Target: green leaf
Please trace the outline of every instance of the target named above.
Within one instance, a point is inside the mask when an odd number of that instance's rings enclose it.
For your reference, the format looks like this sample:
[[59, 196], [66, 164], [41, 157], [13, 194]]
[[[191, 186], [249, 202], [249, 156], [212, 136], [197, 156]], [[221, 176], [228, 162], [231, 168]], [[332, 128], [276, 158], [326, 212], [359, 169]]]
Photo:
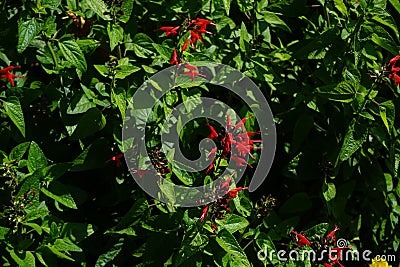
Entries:
[[15, 249], [11, 249], [7, 248], [8, 251], [13, 260], [21, 267], [35, 267], [35, 258], [32, 252], [28, 251], [25, 251], [21, 253], [15, 251]]
[[380, 116], [389, 134], [391, 134], [391, 128], [393, 128], [395, 119], [395, 107], [393, 101], [388, 101], [381, 103], [379, 107], [380, 115]]
[[77, 42], [77, 43], [84, 54], [90, 54], [95, 51], [95, 50], [100, 44], [100, 42], [92, 39], [80, 39], [75, 41]]
[[240, 11], [244, 13], [252, 9], [253, 7], [252, 2], [254, 1], [244, 0], [237, 0], [237, 3], [239, 7]]
[[334, 4], [337, 9], [338, 9], [340, 13], [346, 17], [348, 16], [347, 8], [343, 1], [341, 0], [334, 0]]
[[326, 201], [328, 202], [334, 199], [336, 195], [336, 188], [334, 184], [332, 183], [324, 183], [323, 186], [323, 195]]
[[82, 249], [78, 246], [69, 241], [61, 239], [56, 239], [53, 245], [54, 247], [55, 248], [60, 251], [69, 251], [82, 252]]
[[86, 60], [82, 51], [79, 46], [74, 40], [70, 39], [61, 39], [58, 44], [60, 49], [66, 60], [72, 64], [72, 65], [77, 67], [80, 70], [84, 72], [87, 68]]
[[71, 115], [84, 113], [90, 109], [91, 108], [96, 107], [96, 104], [89, 100], [86, 95], [81, 93], [77, 93], [73, 98], [66, 112]]
[[388, 51], [394, 55], [396, 55], [400, 52], [399, 51], [396, 44], [392, 38], [391, 39], [390, 35], [386, 36], [379, 36], [378, 34], [374, 33], [373, 32], [371, 39], [374, 43], [378, 45]]
[[18, 53], [22, 53], [31, 43], [41, 29], [41, 24], [37, 22], [38, 21], [34, 18], [32, 19], [24, 22], [20, 21], [18, 23], [18, 42], [17, 49]]
[[50, 7], [51, 9], [55, 9], [61, 4], [61, 0], [45, 0], [42, 2], [43, 6]]
[[[86, 0], [87, 5], [89, 6], [91, 10], [95, 12], [98, 16], [105, 20], [111, 20], [111, 19], [110, 15], [107, 14], [109, 10], [108, 9], [107, 5], [101, 0]], [[108, 15], [105, 15], [106, 14]]]
[[232, 0], [222, 0], [223, 2], [224, 8], [226, 12], [226, 13], [229, 17], [230, 8]]
[[368, 131], [364, 125], [360, 124], [356, 125], [355, 120], [353, 120], [344, 138], [343, 144], [339, 155], [339, 160], [344, 161], [350, 158], [362, 145], [367, 139], [367, 135]]
[[25, 126], [24, 117], [20, 102], [18, 98], [14, 96], [9, 96], [3, 103], [5, 110], [7, 114], [11, 120], [16, 126], [24, 137], [25, 137]]
[[124, 23], [127, 23], [129, 20], [130, 19], [133, 8], [133, 6], [134, 0], [124, 0], [123, 4], [121, 8], [122, 8], [123, 14], [119, 16], [118, 15], [118, 20]]
[[291, 32], [291, 30], [286, 23], [275, 14], [275, 13], [267, 11], [262, 12], [264, 16], [264, 20], [273, 27], [275, 27], [279, 28], [288, 32]]
[[36, 142], [32, 141], [29, 149], [28, 156], [28, 161], [27, 165], [28, 169], [31, 173], [39, 169], [41, 169], [47, 166], [47, 160], [44, 154]]
[[169, 47], [165, 46], [155, 43], [152, 44], [155, 49], [161, 56], [165, 61], [169, 61], [172, 53], [172, 51]]
[[17, 161], [21, 160], [24, 155], [28, 149], [30, 145], [30, 142], [25, 142], [18, 145], [12, 149], [9, 155], [9, 159], [12, 161]]
[[388, 27], [392, 29], [398, 40], [398, 37], [399, 33], [397, 27], [396, 28], [396, 23], [391, 15], [386, 11], [386, 10], [377, 8], [373, 10], [372, 14], [375, 15], [371, 18], [374, 20], [383, 25]]
[[10, 230], [10, 228], [0, 226], [0, 240], [4, 240], [6, 237], [6, 236]]
[[229, 231], [225, 229], [221, 229], [218, 233], [216, 240], [218, 243], [225, 251], [234, 256], [240, 261], [242, 265], [240, 266], [251, 266], [249, 260], [248, 262], [247, 256], [244, 252], [235, 238]]
[[73, 166], [70, 171], [82, 171], [94, 169], [104, 167], [104, 163], [107, 159], [110, 152], [109, 150], [110, 144], [104, 139], [99, 139], [92, 141], [92, 143], [85, 148], [82, 152], [73, 162]]
[[117, 68], [115, 78], [118, 79], [123, 79], [132, 74], [140, 70], [140, 68], [136, 66], [132, 66], [124, 65], [122, 66], [120, 66]]
[[44, 180], [48, 183], [52, 182], [52, 181], [57, 179], [66, 173], [68, 170], [72, 165], [72, 163], [57, 163], [59, 164], [54, 164], [46, 167], [42, 169], [42, 172]]
[[94, 108], [89, 109], [80, 119], [76, 128], [70, 138], [71, 140], [75, 140], [84, 138], [89, 136], [101, 130], [105, 127], [106, 123], [106, 120], [104, 116], [100, 110], [94, 107]]
[[112, 103], [116, 105], [118, 108], [121, 114], [122, 119], [124, 119], [125, 115], [125, 112], [127, 108], [126, 97], [126, 93], [124, 89], [120, 87], [116, 88], [111, 90], [111, 99]]
[[249, 224], [249, 222], [243, 217], [233, 214], [229, 214], [225, 218], [215, 221], [221, 226], [218, 228], [222, 229], [222, 228], [227, 230], [231, 233], [233, 233], [239, 230], [246, 228]]
[[321, 223], [319, 224], [314, 226], [310, 228], [305, 231], [306, 236], [321, 236], [325, 234], [328, 230], [329, 228], [329, 224], [327, 223]]
[[246, 46], [249, 40], [250, 40], [249, 35], [249, 34], [244, 23], [243, 21], [241, 24], [240, 34], [239, 45], [241, 51], [245, 52], [246, 50]]
[[187, 260], [195, 254], [200, 251], [202, 251], [209, 241], [208, 237], [200, 232], [198, 228], [196, 223], [192, 223], [189, 227], [185, 232], [184, 236], [183, 237], [182, 243], [179, 249], [178, 256], [177, 254], [176, 266], [180, 266], [181, 265]]
[[96, 262], [95, 267], [102, 267], [107, 265], [107, 263], [111, 262], [120, 252], [122, 250], [123, 242], [124, 241], [121, 237], [111, 248], [108, 248], [106, 253], [100, 255]]
[[105, 77], [109, 77], [110, 73], [109, 68], [105, 67], [107, 66], [101, 65], [94, 65], [94, 66], [99, 73], [103, 76]]
[[124, 31], [122, 27], [121, 26], [109, 23], [108, 22], [107, 28], [107, 32], [110, 40], [110, 44], [111, 52], [116, 47], [123, 38]]
[[51, 198], [69, 208], [73, 209], [77, 209], [77, 207], [74, 199], [68, 189], [65, 185], [56, 181], [51, 183], [48, 189], [44, 188], [45, 187], [41, 188], [41, 192], [42, 192], [47, 196]]
[[148, 58], [154, 53], [152, 50], [154, 41], [147, 35], [143, 33], [139, 33], [134, 36], [134, 37], [132, 41], [133, 43], [133, 50], [136, 55], [137, 56], [143, 58]]
[[389, 0], [389, 1], [399, 14], [400, 14], [400, 2], [397, 0]]

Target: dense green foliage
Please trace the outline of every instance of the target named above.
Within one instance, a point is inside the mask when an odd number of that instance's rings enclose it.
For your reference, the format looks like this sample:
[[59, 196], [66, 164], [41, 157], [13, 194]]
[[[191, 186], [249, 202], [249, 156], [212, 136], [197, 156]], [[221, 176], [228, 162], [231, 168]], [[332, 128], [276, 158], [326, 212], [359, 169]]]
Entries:
[[[399, 215], [400, 175], [399, 81], [398, 70], [400, 7], [398, 0], [318, 0], [314, 1], [298, 0], [218, 0], [200, 1], [162, 0], [81, 0], [3, 0], [0, 12], [0, 75], [0, 183], [1, 212], [0, 225], [0, 260], [4, 266], [262, 266], [323, 266], [329, 259], [311, 262], [281, 262], [275, 257], [262, 261], [256, 257], [260, 249], [296, 249], [315, 249], [318, 236], [326, 236], [336, 224], [342, 229], [335, 236], [347, 239], [353, 248], [372, 251], [376, 254], [398, 254], [400, 241]], [[200, 208], [179, 208], [153, 200], [136, 185], [122, 158], [121, 130], [127, 103], [140, 85], [153, 74], [180, 61], [184, 62], [203, 61], [220, 62], [242, 71], [259, 86], [268, 100], [276, 120], [278, 140], [274, 164], [264, 184], [254, 194], [243, 190], [225, 199], [230, 210], [218, 210], [218, 202], [205, 211]], [[252, 117], [245, 105], [224, 89], [213, 86], [193, 87], [175, 91], [165, 99], [164, 108], [155, 112], [155, 126], [182, 99], [198, 95], [217, 98], [235, 108], [241, 117]], [[183, 149], [190, 158], [200, 139], [207, 137], [210, 129], [201, 121], [185, 127], [181, 137]], [[206, 29], [212, 33], [200, 32], [202, 40], [193, 41], [190, 21], [197, 18], [211, 20]], [[303, 246], [293, 231], [301, 232], [312, 241], [312, 246]], [[210, 174], [198, 173], [195, 179], [203, 181], [220, 173], [216, 167]], [[180, 26], [179, 31], [168, 36], [161, 26]], [[250, 118], [245, 124], [247, 131], [258, 131], [257, 125]], [[248, 186], [253, 169], [249, 168], [240, 186]], [[157, 153], [157, 129], [148, 147]], [[160, 156], [168, 177], [181, 176], [166, 167], [168, 163]], [[257, 167], [257, 151], [253, 152], [256, 159], [248, 162]], [[359, 262], [348, 262], [346, 266], [362, 266]], [[190, 35], [190, 45], [181, 51]]]

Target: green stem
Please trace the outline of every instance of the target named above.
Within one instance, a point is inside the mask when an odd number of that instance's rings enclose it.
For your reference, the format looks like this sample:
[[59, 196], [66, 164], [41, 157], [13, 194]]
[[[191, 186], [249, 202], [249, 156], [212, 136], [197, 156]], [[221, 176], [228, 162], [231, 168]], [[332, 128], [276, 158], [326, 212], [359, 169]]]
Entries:
[[52, 58], [54, 62], [56, 68], [58, 68], [58, 64], [56, 56], [54, 51], [52, 47], [50, 42], [48, 40], [46, 43], [49, 49], [52, 56]]

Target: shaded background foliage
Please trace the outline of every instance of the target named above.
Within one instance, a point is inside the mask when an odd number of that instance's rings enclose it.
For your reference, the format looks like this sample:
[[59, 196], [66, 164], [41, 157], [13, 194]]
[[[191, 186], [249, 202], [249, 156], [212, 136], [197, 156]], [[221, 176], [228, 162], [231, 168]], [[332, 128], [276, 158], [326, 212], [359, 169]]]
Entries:
[[[264, 0], [164, 1], [39, 0], [35, 1], [3, 1], [1, 5], [0, 56], [2, 69], [13, 64], [23, 66], [11, 72], [25, 78], [15, 78], [15, 87], [2, 78], [0, 97], [1, 123], [0, 130], [2, 218], [0, 224], [0, 255], [4, 265], [32, 266], [36, 265], [129, 266], [193, 265], [244, 266], [270, 264], [274, 266], [316, 266], [324, 262], [301, 262], [279, 263], [275, 258], [263, 262], [257, 259], [257, 251], [266, 247], [273, 249], [294, 245], [289, 233], [294, 229], [303, 230], [316, 225], [321, 236], [336, 223], [342, 229], [338, 234], [359, 249], [369, 249], [377, 253], [397, 254], [400, 240], [398, 199], [400, 195], [399, 172], [400, 150], [399, 135], [399, 89], [388, 61], [399, 53], [400, 4], [395, 0], [325, 1], [268, 1]], [[168, 66], [174, 47], [178, 50], [181, 61], [216, 61], [237, 68], [253, 79], [263, 91], [270, 104], [276, 120], [278, 141], [274, 165], [265, 183], [253, 194], [242, 192], [232, 201], [233, 211], [217, 222], [218, 232], [211, 231], [210, 221], [199, 222], [200, 209], [175, 208], [152, 200], [136, 186], [124, 164], [118, 169], [118, 160], [108, 160], [121, 152], [121, 127], [127, 102], [141, 83], [153, 74]], [[196, 49], [180, 50], [188, 33], [166, 38], [160, 27], [181, 25], [188, 18], [193, 19], [198, 17], [208, 19], [217, 24], [209, 28], [213, 35], [203, 34], [204, 44], [196, 43]], [[251, 116], [243, 105], [222, 89], [209, 86], [199, 89], [183, 90], [169, 100], [175, 105], [181, 98], [196, 94], [218, 98], [235, 107], [242, 117]], [[256, 201], [270, 193], [276, 200], [276, 207], [268, 207], [268, 216], [258, 217]], [[185, 128], [185, 135], [200, 139], [208, 135], [207, 128], [199, 123]], [[182, 143], [189, 152], [198, 143], [183, 137]], [[246, 124], [247, 130], [258, 130], [250, 120]], [[159, 119], [164, 119], [166, 109], [156, 113]], [[252, 177], [250, 169], [244, 184]], [[347, 263], [358, 267], [362, 263]]]

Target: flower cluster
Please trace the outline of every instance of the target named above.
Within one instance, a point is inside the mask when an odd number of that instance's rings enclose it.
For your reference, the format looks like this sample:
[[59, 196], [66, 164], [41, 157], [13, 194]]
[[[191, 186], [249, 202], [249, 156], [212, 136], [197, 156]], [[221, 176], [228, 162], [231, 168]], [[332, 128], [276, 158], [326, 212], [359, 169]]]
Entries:
[[206, 170], [206, 174], [213, 170], [216, 160], [215, 155], [219, 151], [222, 158], [229, 158], [234, 161], [236, 167], [241, 167], [248, 166], [251, 168], [253, 167], [245, 160], [246, 156], [249, 156], [254, 159], [251, 153], [253, 149], [257, 149], [261, 147], [255, 147], [254, 144], [261, 143], [261, 140], [251, 140], [250, 137], [257, 134], [260, 134], [260, 131], [254, 132], [247, 132], [245, 128], [244, 124], [248, 118], [244, 118], [240, 121], [234, 126], [233, 126], [229, 115], [227, 115], [226, 131], [222, 134], [218, 134], [214, 127], [210, 123], [206, 123], [206, 126], [208, 126], [210, 131], [208, 138], [214, 140], [220, 140], [219, 145], [211, 150], [208, 155], [207, 155], [209, 159], [213, 158], [212, 162]]
[[221, 192], [226, 194], [217, 200], [217, 201], [207, 205], [202, 209], [201, 214], [199, 220], [204, 221], [207, 217], [208, 214], [210, 214], [209, 218], [210, 218], [212, 230], [217, 232], [218, 228], [215, 224], [215, 219], [219, 219], [223, 218], [226, 214], [231, 212], [230, 200], [237, 197], [238, 192], [244, 190], [248, 190], [248, 187], [239, 187], [232, 189], [230, 189], [231, 176], [230, 176], [216, 188], [217, 193]]
[[390, 69], [390, 73], [388, 77], [390, 79], [394, 81], [394, 86], [397, 86], [399, 83], [400, 85], [400, 66], [396, 66], [399, 59], [400, 59], [400, 55], [397, 55], [389, 61]]
[[297, 247], [302, 247], [306, 246], [310, 247], [316, 251], [323, 250], [327, 250], [329, 247], [329, 251], [333, 253], [327, 255], [327, 257], [322, 264], [326, 267], [333, 267], [337, 266], [344, 267], [344, 265], [338, 260], [342, 258], [342, 251], [350, 247], [343, 246], [339, 246], [336, 242], [336, 237], [335, 235], [338, 230], [341, 230], [336, 226], [332, 231], [318, 239], [312, 240], [309, 238], [307, 238], [305, 234], [299, 233], [295, 231], [291, 231], [292, 237]]
[[23, 76], [18, 76], [11, 73], [10, 71], [17, 68], [21, 68], [21, 66], [10, 66], [5, 68], [4, 68], [0, 70], [0, 75], [1, 79], [7, 79], [7, 81], [12, 85], [10, 86], [15, 86], [14, 80], [12, 79], [19, 78], [23, 78]]
[[203, 39], [202, 34], [211, 34], [213, 33], [207, 30], [207, 25], [216, 25], [212, 21], [205, 19], [199, 18], [190, 20], [189, 18], [185, 20], [182, 25], [176, 26], [163, 26], [157, 30], [164, 31], [167, 37], [179, 35], [182, 36], [189, 31], [189, 34], [184, 43], [180, 49], [175, 48], [171, 57], [170, 62], [171, 65], [179, 64], [181, 61], [178, 54], [178, 49], [181, 53], [186, 50], [190, 45], [192, 49], [196, 49], [196, 45], [197, 41], [203, 44]]

